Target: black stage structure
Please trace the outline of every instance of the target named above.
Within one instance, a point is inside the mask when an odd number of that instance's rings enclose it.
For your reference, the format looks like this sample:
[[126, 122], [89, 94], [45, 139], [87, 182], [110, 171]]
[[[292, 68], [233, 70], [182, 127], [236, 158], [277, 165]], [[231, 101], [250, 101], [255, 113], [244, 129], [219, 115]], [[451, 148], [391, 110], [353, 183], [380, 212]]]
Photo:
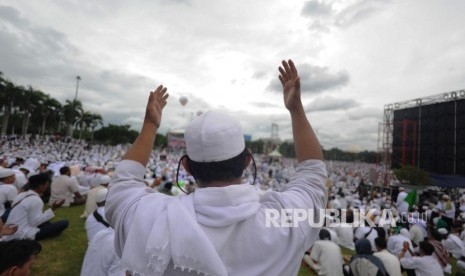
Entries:
[[[427, 97], [385, 105], [384, 112], [382, 143], [383, 160], [386, 168], [399, 168], [404, 165], [411, 165], [416, 166], [432, 174], [465, 176], [465, 90], [457, 90]], [[386, 174], [385, 185], [390, 182]]]

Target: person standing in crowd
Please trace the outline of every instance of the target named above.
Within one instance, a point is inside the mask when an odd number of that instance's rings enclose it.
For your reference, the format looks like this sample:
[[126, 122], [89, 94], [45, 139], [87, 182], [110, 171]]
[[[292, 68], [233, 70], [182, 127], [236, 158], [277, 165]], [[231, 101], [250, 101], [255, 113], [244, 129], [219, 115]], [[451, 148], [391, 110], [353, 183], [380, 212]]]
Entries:
[[0, 166], [0, 214], [2, 222], [6, 222], [10, 211], [11, 203], [14, 199], [18, 193], [17, 188], [13, 185], [16, 179], [15, 172], [11, 169], [7, 169]]
[[106, 216], [110, 224], [115, 230], [115, 249], [128, 269], [140, 274], [155, 275], [196, 275], [200, 273], [215, 275], [297, 275], [305, 248], [311, 248], [320, 228], [303, 223], [295, 227], [266, 227], [266, 209], [278, 210], [296, 208], [315, 210], [314, 216], [318, 216], [317, 210], [326, 207], [327, 193], [325, 185], [327, 174], [320, 145], [306, 116], [301, 99], [300, 80], [293, 61], [283, 61], [279, 78], [283, 87], [284, 104], [290, 113], [296, 156], [299, 163], [294, 176], [280, 192], [270, 191], [260, 198], [254, 186], [242, 182], [243, 171], [251, 163], [252, 155], [246, 147], [240, 124], [237, 120], [221, 112], [209, 111], [194, 119], [185, 130], [187, 154], [180, 161], [187, 172], [195, 178], [198, 186], [194, 193], [181, 197], [173, 197], [147, 190], [143, 178], [168, 95], [162, 85], [150, 94], [142, 129], [138, 137], [117, 167], [109, 189], [106, 205]]
[[71, 171], [69, 167], [65, 166], [60, 169], [60, 176], [55, 177], [52, 181], [51, 188], [51, 195], [50, 199], [49, 204], [60, 200], [64, 200], [63, 207], [68, 207], [71, 205], [79, 205], [84, 204], [86, 200], [84, 196], [79, 193], [79, 185], [76, 179], [71, 178]]
[[5, 236], [4, 239], [8, 240], [17, 239], [33, 239], [40, 240], [56, 236], [58, 235], [68, 227], [68, 220], [62, 220], [51, 223], [50, 219], [54, 217], [54, 210], [60, 207], [64, 202], [64, 200], [53, 203], [51, 208], [43, 212], [44, 204], [40, 197], [48, 187], [50, 182], [49, 175], [42, 173], [30, 177], [29, 182], [30, 191], [29, 190], [18, 195], [13, 202], [12, 209], [6, 224], [13, 224], [18, 226], [18, 230], [13, 234], [9, 236]]
[[0, 242], [0, 275], [16, 275], [21, 276], [30, 274], [30, 270], [35, 261], [37, 254], [39, 254], [42, 248], [40, 244], [37, 241], [25, 239], [27, 240], [13, 240], [4, 242]]
[[409, 205], [405, 200], [408, 194], [403, 187], [400, 187], [399, 189], [399, 193], [397, 197], [396, 203], [397, 209], [401, 218], [406, 219], [408, 218], [408, 211]]
[[456, 208], [454, 203], [448, 195], [443, 195], [442, 197], [442, 201], [438, 202], [437, 208], [442, 216], [442, 219], [449, 225], [448, 230], [452, 229], [453, 224], [455, 217]]

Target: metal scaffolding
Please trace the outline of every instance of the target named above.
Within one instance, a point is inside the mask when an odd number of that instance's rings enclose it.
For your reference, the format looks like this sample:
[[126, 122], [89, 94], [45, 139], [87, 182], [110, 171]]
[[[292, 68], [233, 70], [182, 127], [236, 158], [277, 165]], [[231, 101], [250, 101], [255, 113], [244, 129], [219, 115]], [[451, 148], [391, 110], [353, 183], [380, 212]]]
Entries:
[[[420, 117], [421, 118], [421, 107], [424, 106], [439, 103], [454, 101], [465, 98], [465, 89], [462, 89], [429, 96], [422, 98], [418, 98], [410, 100], [388, 104], [384, 105], [384, 113], [382, 127], [382, 138], [378, 140], [378, 151], [383, 154], [382, 158], [384, 167], [384, 185], [388, 187], [391, 179], [392, 154], [393, 148], [392, 149], [393, 135], [393, 121], [394, 111], [397, 110], [406, 109], [412, 107], [419, 107]], [[419, 154], [421, 145], [418, 136], [418, 149], [415, 153]], [[421, 132], [421, 120], [420, 118], [420, 123], [414, 128], [418, 127], [418, 131]], [[379, 148], [379, 140], [381, 140], [382, 148]]]

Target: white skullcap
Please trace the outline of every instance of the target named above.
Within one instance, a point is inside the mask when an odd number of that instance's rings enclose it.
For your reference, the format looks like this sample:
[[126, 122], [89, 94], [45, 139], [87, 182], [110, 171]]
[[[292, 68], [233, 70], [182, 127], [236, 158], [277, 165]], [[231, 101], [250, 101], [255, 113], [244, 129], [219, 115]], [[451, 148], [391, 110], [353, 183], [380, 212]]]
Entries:
[[443, 235], [447, 235], [448, 234], [448, 230], [445, 228], [440, 228], [437, 230], [439, 234]]
[[95, 198], [96, 199], [96, 203], [100, 203], [105, 201], [106, 199], [107, 194], [108, 190], [108, 189], [104, 188], [106, 189], [101, 189], [97, 191]]
[[0, 179], [8, 177], [15, 174], [15, 173], [12, 169], [8, 169], [6, 168], [0, 167]]
[[20, 172], [16, 172], [15, 175], [16, 176], [15, 185], [18, 189], [20, 189], [22, 188], [27, 184], [28, 180], [24, 174], [25, 173]]
[[100, 185], [105, 184], [109, 184], [110, 180], [111, 180], [110, 176], [106, 175], [102, 175], [99, 180], [99, 183]]
[[37, 159], [33, 158], [28, 158], [24, 163], [23, 165], [31, 172], [35, 172], [40, 166], [40, 163]]
[[187, 153], [190, 159], [197, 162], [216, 162], [230, 159], [240, 154], [245, 148], [245, 143], [244, 138], [240, 124], [237, 120], [226, 114], [218, 111], [209, 111], [194, 119], [186, 128], [185, 135]]

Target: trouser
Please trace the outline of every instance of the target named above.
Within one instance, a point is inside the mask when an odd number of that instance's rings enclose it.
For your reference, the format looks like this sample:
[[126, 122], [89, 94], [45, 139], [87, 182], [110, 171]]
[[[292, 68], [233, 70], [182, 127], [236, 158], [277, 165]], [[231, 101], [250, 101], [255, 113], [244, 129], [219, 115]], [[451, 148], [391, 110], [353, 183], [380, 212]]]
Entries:
[[35, 239], [37, 240], [41, 240], [53, 237], [60, 235], [62, 231], [63, 231], [67, 228], [69, 224], [68, 220], [59, 220], [61, 221], [51, 222], [45, 222], [37, 227], [41, 230], [36, 234]]

